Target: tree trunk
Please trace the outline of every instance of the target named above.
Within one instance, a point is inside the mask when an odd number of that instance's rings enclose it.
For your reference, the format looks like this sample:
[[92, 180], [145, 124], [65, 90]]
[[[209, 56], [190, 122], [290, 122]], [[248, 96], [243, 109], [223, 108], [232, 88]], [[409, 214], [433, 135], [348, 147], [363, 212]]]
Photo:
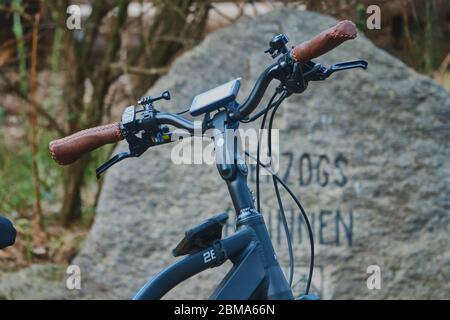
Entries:
[[[67, 82], [70, 94], [67, 100], [68, 109], [70, 116], [69, 123], [69, 133], [73, 133], [81, 129], [100, 125], [103, 117], [104, 101], [110, 86], [115, 78], [111, 76], [111, 64], [115, 63], [121, 47], [121, 31], [124, 27], [127, 19], [127, 12], [129, 0], [121, 0], [116, 3], [97, 0], [92, 2], [92, 14], [86, 23], [90, 26], [85, 29], [87, 33], [84, 37], [82, 43], [77, 43], [72, 35], [66, 37], [67, 63], [75, 67], [73, 72], [66, 72]], [[84, 185], [84, 176], [90, 160], [91, 156], [87, 155], [65, 169], [64, 174], [64, 195], [61, 213], [61, 223], [67, 227], [72, 222], [78, 221], [81, 217], [81, 191]], [[107, 49], [100, 64], [92, 64], [89, 58], [92, 54], [92, 49], [103, 19], [116, 4], [118, 8], [117, 15], [113, 23]], [[83, 99], [86, 79], [90, 79], [94, 85], [94, 90], [92, 101], [85, 103]]]
[[31, 65], [30, 79], [31, 85], [30, 83], [31, 90], [30, 94], [31, 98], [31, 110], [30, 114], [31, 138], [32, 166], [33, 185], [35, 198], [34, 203], [34, 215], [32, 225], [33, 245], [39, 245], [41, 242], [47, 240], [42, 228], [42, 219], [41, 198], [39, 170], [37, 156], [38, 152], [37, 131], [37, 119], [36, 96], [36, 75], [38, 51], [38, 41], [40, 18], [40, 13], [35, 14], [32, 36]]
[[82, 158], [73, 164], [65, 168], [64, 177], [64, 194], [63, 205], [61, 211], [61, 223], [66, 227], [70, 225], [70, 223], [80, 219], [81, 217], [81, 190], [84, 183], [84, 174], [86, 170], [89, 163], [89, 155]]

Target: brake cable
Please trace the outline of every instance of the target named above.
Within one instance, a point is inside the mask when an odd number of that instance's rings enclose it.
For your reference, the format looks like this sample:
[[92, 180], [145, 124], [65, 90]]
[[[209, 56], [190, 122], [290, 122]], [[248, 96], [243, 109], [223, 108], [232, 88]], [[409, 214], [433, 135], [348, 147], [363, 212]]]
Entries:
[[[268, 112], [272, 106], [274, 100], [278, 94], [277, 90], [272, 96], [268, 103], [266, 108], [263, 110], [265, 110], [263, 120], [262, 118], [261, 126], [258, 139], [257, 150], [257, 163], [261, 162], [260, 161], [260, 143], [266, 119]], [[256, 189], [257, 209], [260, 213], [261, 211], [260, 198], [260, 191], [259, 170], [259, 165], [257, 165], [256, 168]]]
[[[309, 272], [306, 289], [305, 291], [305, 295], [309, 294], [313, 274], [314, 264], [314, 242], [312, 228], [308, 217], [303, 207], [298, 199], [289, 187], [270, 167], [266, 165], [261, 162], [258, 162], [258, 165], [262, 166], [265, 170], [269, 172], [282, 186], [289, 194], [296, 204], [300, 210], [303, 218], [304, 218], [307, 228], [309, 236], [310, 244], [310, 261]], [[247, 151], [245, 151], [246, 156], [256, 161], [256, 158]]]
[[176, 114], [178, 115], [182, 115], [186, 113], [191, 109], [189, 108], [186, 109], [182, 111], [177, 112]]
[[[314, 245], [312, 229], [307, 215], [299, 200], [290, 189], [287, 185], [273, 170], [269, 170], [269, 165], [263, 164], [260, 160], [260, 138], [258, 141], [256, 179], [257, 185], [257, 189], [258, 211], [260, 211], [259, 173], [259, 166], [261, 166], [272, 174], [273, 181], [281, 216], [287, 239], [290, 261], [290, 271], [289, 282], [291, 287], [292, 285], [294, 273], [294, 260], [292, 246], [291, 236], [278, 187], [279, 182], [296, 203], [300, 210], [308, 230], [310, 245], [310, 263], [309, 274], [306, 287], [305, 294], [309, 293], [312, 280], [314, 264]], [[272, 97], [267, 107], [263, 109], [264, 115], [261, 126], [261, 130], [265, 127], [265, 123], [269, 110], [273, 108], [269, 122], [268, 145], [270, 162], [271, 162], [272, 148], [271, 131], [275, 114], [282, 101], [287, 97], [288, 93], [284, 91], [281, 97], [273, 104], [273, 100], [280, 91], [276, 91]], [[254, 158], [247, 152], [245, 152], [247, 156]]]
[[272, 176], [274, 188], [276, 195], [279, 207], [283, 225], [285, 232], [287, 240], [289, 256], [290, 269], [289, 280], [289, 284], [291, 288], [292, 286], [294, 274], [294, 260], [292, 244], [291, 235], [287, 221], [281, 198], [279, 191], [277, 180]]
[[[258, 141], [257, 156], [256, 176], [257, 206], [259, 212], [261, 212], [260, 207], [260, 200], [259, 177], [260, 149], [260, 142], [263, 130], [264, 129], [267, 116], [271, 108], [273, 108], [270, 124], [272, 125], [273, 121], [273, 116], [276, 111], [288, 94], [286, 90], [280, 91], [282, 87], [278, 87], [280, 88], [275, 92], [264, 111], [264, 116], [261, 125], [261, 129]], [[291, 236], [282, 202], [277, 183], [275, 179], [273, 181], [279, 207], [284, 230], [285, 231], [288, 247], [289, 256], [290, 264], [289, 285], [292, 286], [293, 279], [294, 273], [294, 260], [291, 240]], [[271, 163], [271, 141], [269, 140], [269, 157]], [[281, 92], [283, 92], [276, 102], [273, 102], [274, 98]], [[270, 134], [271, 127], [269, 127], [269, 132]], [[269, 139], [271, 138], [271, 135], [269, 134]]]
[[294, 194], [290, 188], [288, 186], [279, 176], [275, 175], [275, 177], [277, 180], [284, 188], [290, 195], [294, 201], [295, 201], [301, 212], [307, 226], [309, 236], [310, 244], [310, 261], [309, 272], [306, 289], [304, 294], [308, 296], [313, 276], [314, 262], [314, 241], [312, 228], [308, 217], [303, 207], [298, 199]]
[[[313, 274], [314, 262], [314, 247], [313, 234], [311, 226], [307, 215], [303, 207], [297, 197], [295, 197], [291, 190], [288, 188], [287, 184], [278, 177], [273, 176], [275, 186], [275, 181], [278, 180], [293, 198], [299, 207], [308, 229], [310, 244], [311, 248], [310, 249], [311, 256], [310, 257], [310, 268], [309, 273], [306, 290], [305, 294], [309, 294], [310, 287], [312, 279]], [[271, 160], [272, 148], [272, 138], [271, 140], [272, 128], [275, 114], [282, 102], [273, 108], [273, 110], [269, 121], [268, 142], [268, 146], [269, 156]], [[286, 234], [289, 234], [288, 241], [288, 246], [292, 249], [291, 238], [289, 230], [286, 219], [283, 212], [284, 222], [287, 229]], [[283, 99], [287, 96], [287, 93], [285, 92]], [[277, 191], [278, 186], [275, 187]], [[292, 252], [289, 253], [292, 254]]]
[[[258, 163], [260, 163], [260, 152], [261, 138], [263, 130], [265, 126], [266, 119], [269, 112], [273, 107], [275, 112], [286, 97], [288, 92], [283, 91], [282, 95], [274, 103], [273, 101], [277, 95], [281, 92], [279, 88], [274, 93], [266, 107], [262, 111], [264, 115], [261, 124], [261, 130], [259, 135], [257, 151], [256, 181], [256, 188], [257, 208], [259, 212], [261, 212], [260, 195], [260, 180], [259, 167]], [[279, 207], [284, 230], [287, 238], [290, 266], [289, 285], [292, 286], [294, 271], [294, 260], [290, 233], [281, 199], [278, 188], [274, 179], [274, 186], [276, 194]], [[271, 154], [269, 154], [269, 159], [271, 159]], [[256, 119], [260, 116], [256, 117]]]
[[[278, 183], [274, 176], [272, 176], [273, 184], [277, 199], [279, 207], [283, 225], [285, 231], [287, 242], [289, 255], [290, 265], [289, 285], [292, 287], [293, 279], [295, 270], [294, 269], [294, 260], [292, 244], [292, 239], [290, 230], [287, 221], [281, 198], [278, 187]], [[272, 141], [271, 136], [272, 138], [271, 132], [273, 124], [274, 116], [281, 104], [288, 94], [285, 90], [277, 103], [273, 108], [269, 122], [268, 133], [268, 156], [270, 160], [269, 164], [272, 164]]]
[[249, 123], [254, 121], [261, 117], [263, 115], [267, 113], [270, 109], [274, 107], [274, 104], [272, 104], [273, 101], [276, 96], [276, 95], [280, 92], [276, 91], [265, 108], [261, 110], [254, 115], [248, 119], [241, 119], [240, 122], [245, 123]]

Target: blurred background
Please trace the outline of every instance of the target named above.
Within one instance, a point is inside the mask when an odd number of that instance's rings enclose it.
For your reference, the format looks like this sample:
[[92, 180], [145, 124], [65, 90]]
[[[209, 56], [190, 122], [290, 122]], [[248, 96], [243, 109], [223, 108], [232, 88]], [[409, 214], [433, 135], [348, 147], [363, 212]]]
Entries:
[[[289, 6], [323, 13], [341, 19], [352, 19], [369, 39], [417, 71], [433, 78], [450, 92], [450, 3], [445, 0], [408, 0], [376, 1], [382, 10], [380, 31], [366, 29], [367, 7], [374, 1], [356, 0], [254, 1], [163, 0], [147, 1], [74, 1], [0, 0], [0, 214], [13, 220], [18, 230], [17, 245], [0, 252], [0, 272], [16, 271], [34, 264], [51, 263], [66, 265], [76, 256], [95, 218], [95, 209], [102, 186], [102, 180], [95, 180], [94, 169], [110, 156], [115, 146], [111, 145], [95, 152], [73, 165], [66, 167], [56, 166], [47, 152], [49, 141], [86, 128], [117, 120], [124, 106], [134, 103], [141, 96], [164, 74], [179, 55], [197, 45], [210, 32], [233, 23], [241, 17], [259, 15], [280, 7]], [[78, 13], [81, 18], [81, 29], [76, 28], [77, 18]]]

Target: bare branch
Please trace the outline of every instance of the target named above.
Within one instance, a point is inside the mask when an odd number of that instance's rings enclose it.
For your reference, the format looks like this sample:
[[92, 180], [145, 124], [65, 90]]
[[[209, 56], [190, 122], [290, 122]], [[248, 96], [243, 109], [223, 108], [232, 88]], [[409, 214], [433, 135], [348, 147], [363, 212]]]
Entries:
[[162, 75], [168, 72], [169, 68], [167, 67], [144, 68], [131, 66], [125, 66], [115, 63], [111, 65], [111, 68], [115, 69], [119, 69], [120, 71], [127, 72], [133, 74], [147, 76]]
[[[38, 116], [39, 115], [45, 119], [49, 125], [49, 129], [53, 130], [62, 136], [65, 136], [66, 134], [65, 130], [61, 127], [53, 116], [49, 114], [47, 110], [40, 104], [35, 100], [35, 105]], [[0, 71], [0, 75], [5, 83], [6, 84], [5, 89], [14, 94], [28, 104], [32, 104], [30, 98], [26, 95], [24, 95], [16, 85], [15, 86], [6, 74]], [[29, 115], [29, 112], [26, 113]]]
[[33, 19], [33, 17], [25, 12], [25, 10], [23, 10], [10, 6], [0, 5], [0, 11], [8, 12], [11, 13], [15, 13], [19, 14], [22, 18], [28, 21], [32, 21]]

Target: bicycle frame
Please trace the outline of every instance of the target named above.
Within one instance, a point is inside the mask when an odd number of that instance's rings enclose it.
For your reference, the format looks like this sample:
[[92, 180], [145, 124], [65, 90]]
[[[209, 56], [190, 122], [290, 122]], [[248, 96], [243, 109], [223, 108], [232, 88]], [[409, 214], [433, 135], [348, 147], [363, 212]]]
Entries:
[[[214, 300], [231, 299], [243, 300], [250, 299], [293, 299], [292, 291], [280, 267], [266, 226], [262, 215], [254, 208], [253, 197], [247, 184], [247, 165], [240, 159], [239, 145], [233, 136], [233, 141], [229, 141], [230, 137], [226, 135], [226, 130], [236, 130], [240, 122], [229, 118], [226, 110], [216, 113], [212, 120], [212, 125], [217, 131], [213, 138], [216, 149], [216, 162], [219, 173], [226, 183], [237, 215], [236, 226], [236, 232], [232, 235], [216, 242], [208, 248], [191, 254], [173, 264], [152, 277], [138, 293], [134, 296], [133, 300], [160, 299], [170, 290], [184, 280], [209, 268], [223, 264], [228, 258], [234, 265], [209, 298]], [[228, 162], [218, 161], [222, 157], [233, 160]]]

